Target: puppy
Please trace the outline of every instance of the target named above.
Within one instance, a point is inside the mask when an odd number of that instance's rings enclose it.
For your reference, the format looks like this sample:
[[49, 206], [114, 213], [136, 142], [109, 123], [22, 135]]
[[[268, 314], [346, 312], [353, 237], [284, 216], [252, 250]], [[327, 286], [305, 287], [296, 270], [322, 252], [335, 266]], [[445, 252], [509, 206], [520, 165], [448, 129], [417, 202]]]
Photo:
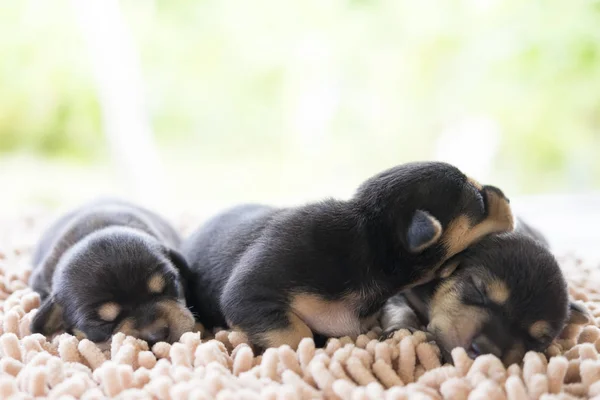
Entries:
[[47, 335], [63, 330], [96, 342], [106, 342], [115, 333], [120, 332], [146, 340], [151, 345], [160, 341], [176, 342], [184, 332], [194, 329], [194, 318], [185, 305], [184, 281], [189, 272], [186, 262], [176, 250], [180, 244], [180, 237], [167, 222], [154, 213], [131, 204], [115, 200], [103, 200], [87, 204], [63, 216], [50, 226], [40, 239], [33, 256], [34, 269], [30, 281], [31, 287], [41, 295], [42, 303], [31, 324], [32, 332]]
[[449, 274], [452, 270], [440, 269], [442, 263], [488, 233], [512, 230], [513, 218], [508, 201], [500, 190], [491, 186], [483, 186], [449, 164], [433, 162], [403, 164], [376, 175], [361, 185], [350, 201], [328, 200], [295, 208], [277, 208], [261, 205], [244, 205], [232, 208], [213, 218], [183, 243], [182, 252], [194, 274], [188, 289], [188, 303], [192, 305], [197, 317], [207, 328], [229, 325], [247, 333], [252, 342], [260, 347], [271, 347], [286, 344], [295, 348], [303, 337], [313, 337], [313, 333], [328, 336], [358, 335], [377, 322], [377, 313], [389, 297], [400, 290]]
[[458, 266], [449, 278], [435, 280], [392, 297], [384, 306], [381, 321], [384, 331], [383, 338], [388, 337], [398, 329], [405, 328], [412, 331], [422, 329], [431, 333], [439, 345], [446, 360], [451, 362], [450, 353], [454, 347], [463, 347], [472, 358], [482, 354], [494, 354], [507, 365], [520, 361], [528, 350], [541, 351], [546, 349], [562, 330], [567, 322], [583, 324], [590, 322], [590, 316], [584, 307], [569, 301], [567, 285], [557, 262], [547, 247], [547, 241], [539, 232], [519, 219], [515, 232], [491, 235], [483, 239], [449, 261]]

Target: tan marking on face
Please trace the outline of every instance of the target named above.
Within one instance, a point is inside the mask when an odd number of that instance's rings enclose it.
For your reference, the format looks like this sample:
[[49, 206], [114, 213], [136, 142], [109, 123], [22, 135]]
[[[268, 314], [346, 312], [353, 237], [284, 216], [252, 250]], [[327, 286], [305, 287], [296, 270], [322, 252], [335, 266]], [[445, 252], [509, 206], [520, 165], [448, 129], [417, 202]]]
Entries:
[[473, 178], [468, 176], [467, 177], [468, 182], [470, 182], [473, 186], [479, 190], [481, 190], [483, 189], [483, 185]]
[[166, 325], [170, 328], [170, 332], [168, 341], [171, 343], [179, 340], [184, 333], [194, 330], [195, 322], [193, 315], [185, 305], [175, 300], [163, 300], [156, 303], [159, 312], [159, 316], [166, 321]]
[[260, 334], [257, 341], [260, 346], [267, 347], [278, 347], [282, 345], [289, 345], [292, 349], [296, 350], [300, 342], [304, 338], [312, 338], [313, 336], [311, 329], [297, 316], [293, 313], [289, 313], [288, 318], [290, 323], [288, 327], [284, 329], [273, 330]]
[[434, 234], [432, 238], [427, 242], [422, 244], [418, 247], [414, 249], [414, 253], [419, 253], [432, 245], [438, 241], [442, 234], [442, 227], [439, 221], [434, 217], [428, 213], [426, 213], [428, 218], [432, 224], [434, 228]]
[[550, 324], [546, 321], [540, 320], [535, 322], [530, 326], [528, 330], [532, 337], [536, 338], [537, 339], [541, 339], [545, 336], [549, 334], [552, 330]]
[[132, 336], [138, 338], [139, 336], [139, 331], [135, 328], [135, 324], [133, 319], [131, 318], [125, 318], [116, 328], [113, 333], [117, 333], [119, 332], [123, 333], [128, 336]]
[[98, 316], [105, 321], [110, 322], [115, 320], [118, 316], [121, 311], [121, 307], [117, 303], [113, 302], [108, 302], [101, 305], [98, 309]]
[[505, 282], [495, 279], [488, 283], [487, 284], [487, 295], [490, 300], [497, 304], [501, 305], [505, 303], [508, 299], [510, 295], [510, 291]]
[[448, 278], [456, 269], [460, 264], [460, 260], [454, 260], [442, 265], [437, 274], [438, 277], [443, 278]]
[[432, 298], [430, 305], [430, 322], [428, 326], [428, 330], [435, 335], [440, 344], [449, 352], [455, 347], [464, 347], [470, 344], [470, 341], [475, 333], [479, 331], [488, 317], [486, 312], [480, 308], [463, 304], [460, 299], [460, 293], [458, 289], [458, 279], [454, 278], [449, 278], [443, 283], [442, 283]]
[[355, 296], [351, 296], [347, 299], [332, 301], [324, 299], [318, 295], [308, 294], [298, 294], [293, 297], [291, 304], [292, 311], [313, 330], [327, 336], [332, 336], [336, 337], [345, 336], [357, 336], [361, 333], [361, 322], [356, 311], [355, 302]]
[[77, 339], [81, 341], [82, 340], [87, 338], [87, 335], [83, 332], [77, 329], [73, 329], [73, 334]]
[[486, 190], [485, 195], [487, 196], [488, 214], [487, 218], [473, 226], [470, 220], [466, 215], [462, 215], [450, 222], [443, 235], [444, 242], [447, 252], [446, 257], [448, 258], [460, 252], [478, 240], [489, 234], [498, 232], [511, 231], [514, 229], [514, 221], [512, 211], [508, 202], [492, 190]]
[[152, 293], [162, 293], [165, 287], [166, 283], [164, 278], [162, 274], [157, 273], [157, 274], [152, 275], [148, 281], [148, 290]]

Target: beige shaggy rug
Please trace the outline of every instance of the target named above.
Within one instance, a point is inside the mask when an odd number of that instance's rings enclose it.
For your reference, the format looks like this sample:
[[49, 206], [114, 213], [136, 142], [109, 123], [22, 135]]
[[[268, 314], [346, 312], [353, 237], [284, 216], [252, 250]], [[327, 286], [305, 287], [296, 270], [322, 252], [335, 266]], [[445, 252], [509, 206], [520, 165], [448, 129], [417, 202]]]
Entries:
[[[569, 326], [545, 354], [528, 353], [522, 364], [505, 368], [497, 358], [487, 355], [470, 360], [463, 349], [453, 350], [454, 365], [441, 365], [438, 346], [427, 342], [423, 332], [399, 331], [393, 338], [383, 342], [376, 340], [378, 332], [374, 331], [353, 340], [349, 338], [331, 339], [325, 349], [316, 349], [312, 340], [305, 339], [296, 352], [286, 346], [268, 349], [262, 356], [254, 354], [243, 335], [238, 332], [220, 331], [214, 337], [198, 332], [184, 334], [179, 342], [172, 345], [160, 342], [150, 349], [145, 342], [121, 334], [114, 336], [110, 350], [104, 353], [90, 341], [63, 334], [51, 339], [29, 333], [29, 324], [40, 298], [27, 287], [29, 273], [28, 254], [46, 219], [31, 215], [0, 222], [0, 398], [23, 399], [43, 398], [58, 399], [95, 399], [112, 398], [135, 399], [432, 399], [567, 399], [600, 397], [600, 330], [595, 326]], [[596, 317], [600, 316], [600, 269], [597, 264], [587, 266], [571, 256], [560, 260], [570, 281], [572, 297], [585, 302]]]

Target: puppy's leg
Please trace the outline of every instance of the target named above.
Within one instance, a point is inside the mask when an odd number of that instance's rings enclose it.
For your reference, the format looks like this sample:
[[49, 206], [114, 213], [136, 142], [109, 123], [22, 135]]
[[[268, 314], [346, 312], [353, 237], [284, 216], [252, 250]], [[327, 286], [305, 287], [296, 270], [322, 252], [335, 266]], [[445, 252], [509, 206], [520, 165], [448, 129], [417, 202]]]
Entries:
[[229, 326], [242, 331], [247, 334], [252, 343], [261, 347], [278, 347], [285, 344], [295, 349], [303, 338], [307, 337], [314, 338], [311, 329], [292, 310], [281, 289], [273, 289], [263, 286], [257, 286], [256, 282], [262, 281], [258, 279], [253, 280], [235, 277], [228, 282], [221, 297], [221, 308]]
[[227, 316], [227, 322], [230, 327], [244, 332], [249, 338], [252, 343], [263, 348], [278, 347], [282, 345], [287, 345], [296, 350], [300, 342], [303, 338], [313, 338], [313, 334], [310, 328], [296, 315], [290, 311], [285, 311], [281, 310], [275, 313], [265, 312], [264, 306], [256, 305], [252, 314], [248, 314], [244, 316], [239, 313], [230, 311], [224, 306], [224, 312]]
[[392, 336], [398, 329], [406, 329], [412, 332], [417, 331], [421, 329], [421, 324], [418, 317], [413, 309], [409, 305], [403, 295], [395, 295], [387, 301], [383, 308], [381, 316], [381, 324], [383, 331], [380, 339], [386, 339]]
[[254, 335], [257, 339], [257, 343], [265, 347], [278, 347], [282, 345], [288, 345], [296, 350], [301, 340], [306, 337], [313, 338], [312, 330], [297, 316], [290, 311], [287, 318], [289, 323], [286, 327], [273, 329], [268, 331], [259, 333]]

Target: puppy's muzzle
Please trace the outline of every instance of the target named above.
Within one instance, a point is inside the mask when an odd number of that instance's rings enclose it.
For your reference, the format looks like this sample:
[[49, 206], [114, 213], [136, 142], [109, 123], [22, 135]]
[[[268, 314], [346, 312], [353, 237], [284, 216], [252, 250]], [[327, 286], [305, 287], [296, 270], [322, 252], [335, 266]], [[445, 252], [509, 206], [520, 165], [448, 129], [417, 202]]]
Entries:
[[155, 326], [151, 326], [145, 329], [142, 329], [140, 333], [140, 338], [144, 340], [151, 346], [155, 344], [155, 343], [168, 341], [170, 336], [170, 330], [168, 326], [166, 326], [166, 322], [161, 322]]
[[147, 341], [150, 346], [159, 342], [167, 342], [172, 343], [178, 341], [183, 334], [194, 330], [195, 324], [194, 317], [184, 304], [179, 301], [170, 299], [159, 301], [151, 307], [154, 312], [153, 318], [149, 320], [148, 315], [144, 315], [145, 310], [141, 309], [138, 313], [139, 315], [133, 316], [124, 320], [115, 331]]
[[502, 356], [502, 352], [500, 348], [496, 345], [484, 334], [480, 334], [473, 339], [467, 349], [467, 353], [471, 358], [475, 358], [480, 355], [487, 354], [492, 354], [499, 358]]

